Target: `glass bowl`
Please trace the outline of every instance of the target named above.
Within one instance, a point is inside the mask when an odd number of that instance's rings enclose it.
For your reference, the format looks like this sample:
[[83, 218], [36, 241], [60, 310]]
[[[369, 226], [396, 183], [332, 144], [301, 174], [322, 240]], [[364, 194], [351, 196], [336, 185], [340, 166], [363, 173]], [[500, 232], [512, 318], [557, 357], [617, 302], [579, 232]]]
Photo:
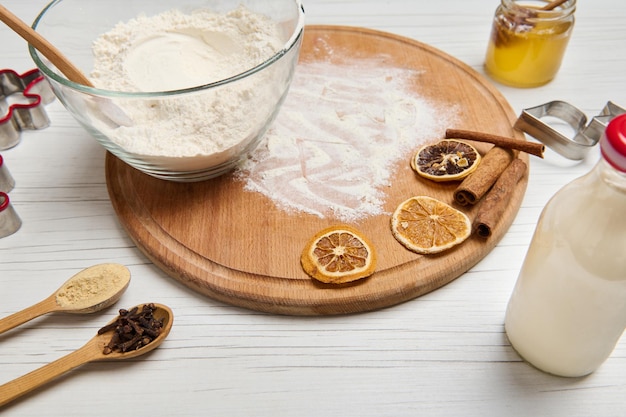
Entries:
[[[33, 28], [52, 43], [100, 88], [81, 85], [69, 80], [37, 50], [29, 46], [31, 57], [51, 86], [58, 99], [77, 121], [111, 153], [136, 169], [158, 178], [182, 182], [206, 180], [230, 171], [255, 148], [277, 114], [287, 94], [298, 59], [304, 28], [304, 11], [300, 0], [110, 0], [104, 1], [54, 0], [44, 8], [33, 23]], [[148, 20], [140, 26], [155, 31], [143, 33], [118, 51], [107, 49], [116, 36], [108, 35], [106, 48], [94, 49], [98, 39], [118, 25], [139, 19], [150, 19], [169, 13], [179, 14], [164, 20], [173, 28], [155, 20]], [[126, 77], [123, 83], [99, 66], [106, 56], [116, 60]], [[135, 36], [137, 26], [125, 30]], [[258, 33], [269, 33], [271, 42]]]

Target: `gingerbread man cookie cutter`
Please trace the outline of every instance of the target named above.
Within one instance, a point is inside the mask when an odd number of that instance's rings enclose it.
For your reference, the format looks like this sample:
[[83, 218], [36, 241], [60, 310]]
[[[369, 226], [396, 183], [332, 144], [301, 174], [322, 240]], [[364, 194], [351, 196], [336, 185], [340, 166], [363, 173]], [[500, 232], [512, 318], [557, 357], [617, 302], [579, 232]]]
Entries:
[[8, 169], [4, 163], [4, 159], [0, 153], [0, 192], [8, 193], [12, 190], [15, 185], [15, 181]]
[[9, 196], [7, 193], [0, 191], [0, 238], [3, 238], [7, 236], [11, 235], [16, 232], [21, 227], [22, 223], [20, 218], [13, 207], [10, 202]]
[[37, 68], [21, 74], [9, 69], [0, 70], [0, 150], [10, 149], [19, 143], [22, 131], [27, 129], [31, 130], [42, 129], [48, 126], [50, 122], [43, 106], [54, 100], [54, 93]]
[[[576, 107], [566, 102], [557, 100], [523, 110], [513, 127], [518, 129], [535, 138], [568, 159], [577, 160], [582, 160], [591, 148], [597, 144], [609, 121], [616, 116], [625, 113], [626, 109], [609, 100], [605, 106], [599, 114], [591, 119], [589, 123], [586, 115]], [[545, 117], [550, 117], [568, 125], [574, 132], [572, 136], [561, 133], [552, 124], [545, 121]]]

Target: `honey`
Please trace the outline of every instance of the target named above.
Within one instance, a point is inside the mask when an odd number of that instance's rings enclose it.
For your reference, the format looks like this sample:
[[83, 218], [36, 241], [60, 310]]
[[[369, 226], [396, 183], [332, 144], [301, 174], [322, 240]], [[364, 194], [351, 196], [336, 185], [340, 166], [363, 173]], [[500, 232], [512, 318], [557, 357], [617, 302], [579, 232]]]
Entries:
[[556, 75], [559, 69], [574, 26], [574, 13], [576, 0], [569, 0], [559, 7], [550, 11], [540, 10], [544, 2], [518, 2], [514, 0], [501, 0], [501, 5], [496, 9], [485, 61], [485, 71], [495, 80], [504, 84], [516, 87], [536, 87], [550, 82]]

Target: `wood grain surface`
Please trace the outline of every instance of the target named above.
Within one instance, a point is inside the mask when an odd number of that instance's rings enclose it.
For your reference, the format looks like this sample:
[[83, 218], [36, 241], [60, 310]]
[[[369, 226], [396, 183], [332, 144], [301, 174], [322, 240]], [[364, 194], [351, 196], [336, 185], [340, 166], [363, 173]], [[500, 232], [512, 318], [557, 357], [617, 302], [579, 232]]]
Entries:
[[[112, 203], [121, 223], [140, 250], [170, 276], [202, 294], [238, 306], [271, 313], [297, 315], [324, 315], [363, 312], [393, 305], [433, 291], [460, 276], [484, 257], [500, 240], [514, 219], [526, 190], [528, 172], [519, 183], [505, 212], [488, 241], [474, 236], [461, 245], [439, 255], [424, 256], [407, 251], [391, 236], [389, 215], [374, 216], [353, 224], [371, 239], [377, 250], [379, 260], [376, 272], [369, 278], [344, 286], [323, 285], [313, 281], [301, 270], [299, 259], [305, 242], [320, 229], [338, 222], [334, 219], [302, 214], [289, 214], [277, 208], [270, 199], [258, 193], [245, 191], [242, 183], [228, 175], [198, 183], [179, 183], [163, 181], [141, 173], [108, 153], [106, 163], [106, 180]], [[461, 108], [457, 128], [482, 131], [524, 139], [523, 135], [511, 128], [516, 117], [506, 100], [488, 81], [468, 66], [438, 50], [413, 40], [369, 29], [337, 26], [307, 26], [301, 53], [301, 62], [329, 59], [345, 64], [354, 59], [385, 54], [396, 67], [423, 70], [415, 89], [419, 94]], [[410, 169], [408, 160], [399, 162], [392, 185], [387, 191], [386, 211], [391, 213], [399, 203], [414, 195], [428, 195], [452, 204], [452, 192], [458, 183], [436, 183], [419, 178]], [[336, 52], [331, 57], [315, 45], [322, 42]], [[473, 219], [476, 208], [460, 208]], [[491, 145], [475, 143], [483, 154]]]

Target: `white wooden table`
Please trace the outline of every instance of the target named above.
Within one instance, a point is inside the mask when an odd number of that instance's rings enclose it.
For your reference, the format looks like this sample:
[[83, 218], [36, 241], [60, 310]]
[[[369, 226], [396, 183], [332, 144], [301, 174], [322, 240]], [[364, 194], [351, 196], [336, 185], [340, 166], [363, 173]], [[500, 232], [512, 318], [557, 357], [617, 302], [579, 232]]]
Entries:
[[[620, 343], [608, 361], [595, 373], [583, 379], [565, 379], [543, 374], [522, 361], [509, 344], [503, 331], [504, 310], [542, 207], [561, 186], [588, 171], [597, 159], [597, 151], [578, 164], [549, 153], [544, 161], [532, 157], [529, 187], [518, 216], [503, 240], [484, 260], [451, 284], [418, 299], [380, 311], [346, 316], [309, 318], [274, 316], [228, 306], [194, 293], [168, 277], [142, 255], [122, 229], [108, 199], [104, 175], [104, 150], [55, 102], [46, 108], [53, 125], [42, 131], [24, 132], [19, 146], [1, 153], [18, 186], [9, 195], [24, 224], [16, 234], [0, 240], [0, 316], [5, 316], [43, 299], [79, 270], [95, 263], [116, 262], [129, 266], [134, 281], [117, 306], [104, 312], [107, 321], [119, 308], [153, 300], [171, 306], [177, 317], [167, 342], [147, 357], [125, 363], [88, 364], [2, 410], [10, 416], [151, 416], [427, 416], [626, 416], [626, 339]], [[626, 106], [626, 3], [620, 0], [580, 1], [574, 34], [558, 77], [546, 87], [522, 90], [498, 86], [516, 111], [556, 99], [568, 101], [592, 117], [610, 100]], [[310, 0], [305, 3], [307, 23], [364, 26], [417, 39], [449, 53], [480, 71], [497, 0], [408, 1], [404, 0]], [[103, 324], [103, 315], [81, 316], [50, 314], [0, 336], [0, 385], [77, 349]], [[1, 25], [0, 67], [22, 72], [34, 67], [23, 41]], [[46, 0], [6, 0], [1, 3], [30, 23]]]

